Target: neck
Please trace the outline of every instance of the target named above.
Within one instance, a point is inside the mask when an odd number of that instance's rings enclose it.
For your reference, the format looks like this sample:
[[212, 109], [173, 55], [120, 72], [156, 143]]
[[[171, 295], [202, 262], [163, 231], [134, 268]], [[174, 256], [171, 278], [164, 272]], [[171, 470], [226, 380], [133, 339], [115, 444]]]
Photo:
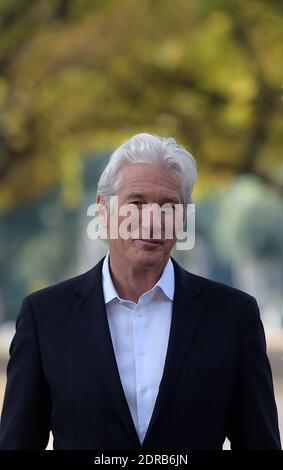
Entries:
[[110, 255], [109, 260], [109, 269], [113, 283], [118, 294], [122, 298], [126, 300], [130, 300], [137, 303], [140, 296], [151, 289], [157, 282], [160, 278], [168, 260], [164, 263], [156, 268], [142, 269], [129, 266], [126, 261], [117, 263], [116, 263]]

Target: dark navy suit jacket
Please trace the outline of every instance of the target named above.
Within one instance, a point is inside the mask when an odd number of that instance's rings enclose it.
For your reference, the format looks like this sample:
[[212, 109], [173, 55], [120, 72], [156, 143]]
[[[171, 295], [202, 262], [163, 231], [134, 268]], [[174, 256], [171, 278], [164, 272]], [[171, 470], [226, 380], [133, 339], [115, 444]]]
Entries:
[[169, 340], [164, 370], [151, 420], [142, 446], [139, 441], [121, 384], [107, 320], [102, 287], [102, 260], [93, 268], [84, 274], [28, 295], [23, 301], [10, 349], [10, 358], [7, 370], [7, 383], [0, 427], [0, 449], [45, 449], [52, 429], [55, 449], [130, 450], [185, 450], [220, 449], [227, 435], [233, 449], [280, 449], [280, 441], [270, 365], [267, 357], [264, 333], [255, 299], [240, 291], [185, 271], [173, 260], [175, 275], [175, 291]]

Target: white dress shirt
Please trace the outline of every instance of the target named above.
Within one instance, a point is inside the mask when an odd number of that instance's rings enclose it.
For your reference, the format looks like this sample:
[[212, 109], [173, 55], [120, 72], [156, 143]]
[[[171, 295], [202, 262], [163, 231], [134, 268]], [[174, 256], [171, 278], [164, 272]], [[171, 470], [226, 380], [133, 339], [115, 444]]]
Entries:
[[119, 297], [113, 284], [109, 269], [109, 251], [104, 260], [102, 269], [103, 289], [107, 315], [114, 351], [122, 384], [135, 427], [141, 443], [144, 438], [155, 404], [163, 372], [168, 343], [171, 321], [175, 282], [174, 275], [174, 268], [170, 257], [159, 280], [151, 289], [140, 296], [137, 303]]

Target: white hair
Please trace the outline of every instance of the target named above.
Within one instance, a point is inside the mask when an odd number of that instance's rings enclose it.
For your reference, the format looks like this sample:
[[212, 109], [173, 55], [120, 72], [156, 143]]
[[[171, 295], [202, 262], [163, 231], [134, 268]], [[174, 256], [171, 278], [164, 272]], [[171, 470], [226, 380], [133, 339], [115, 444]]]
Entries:
[[101, 195], [107, 206], [111, 195], [116, 194], [121, 184], [121, 170], [125, 165], [142, 163], [149, 164], [160, 164], [166, 169], [173, 172], [180, 180], [182, 203], [188, 204], [192, 202], [192, 192], [196, 177], [196, 162], [192, 155], [183, 147], [176, 143], [175, 139], [156, 136], [148, 133], [141, 133], [135, 135], [116, 149], [111, 156], [108, 164], [101, 175], [98, 184], [97, 194]]

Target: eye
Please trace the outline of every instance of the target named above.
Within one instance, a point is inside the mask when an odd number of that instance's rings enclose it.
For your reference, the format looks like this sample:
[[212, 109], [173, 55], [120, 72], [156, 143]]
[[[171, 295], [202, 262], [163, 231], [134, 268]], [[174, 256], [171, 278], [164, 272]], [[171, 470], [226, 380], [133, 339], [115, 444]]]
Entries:
[[138, 208], [142, 208], [142, 204], [144, 204], [140, 201], [134, 201], [129, 204], [132, 204], [138, 207]]
[[163, 209], [165, 213], [171, 213], [172, 211], [174, 212], [176, 208], [175, 207], [175, 203], [165, 203], [164, 205], [163, 203], [162, 209]]

